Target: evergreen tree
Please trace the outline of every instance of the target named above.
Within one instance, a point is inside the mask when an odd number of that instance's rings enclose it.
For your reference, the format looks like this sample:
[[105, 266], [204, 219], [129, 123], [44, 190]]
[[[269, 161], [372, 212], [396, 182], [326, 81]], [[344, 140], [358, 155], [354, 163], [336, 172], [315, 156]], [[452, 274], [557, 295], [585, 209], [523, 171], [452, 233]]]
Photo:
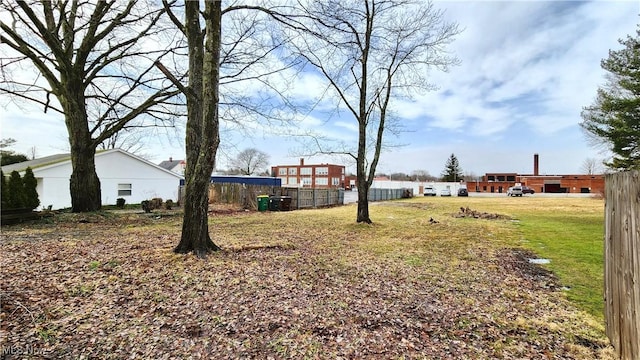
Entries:
[[457, 182], [463, 179], [462, 169], [460, 167], [458, 160], [454, 154], [452, 153], [446, 162], [444, 170], [442, 174], [442, 181], [449, 182]]
[[8, 208], [8, 194], [7, 181], [5, 177], [3, 172], [0, 169], [0, 180], [1, 200], [1, 208]]
[[23, 183], [24, 191], [24, 206], [28, 208], [33, 209], [37, 208], [40, 204], [40, 202], [37, 191], [37, 181], [35, 177], [31, 168], [28, 166], [22, 179]]
[[7, 187], [8, 194], [7, 199], [7, 207], [13, 209], [22, 208], [25, 206], [24, 201], [24, 186], [21, 178], [19, 173], [15, 170], [11, 172], [8, 182]]
[[605, 162], [605, 165], [614, 170], [625, 170], [640, 169], [640, 25], [634, 37], [629, 36], [625, 39], [618, 40], [624, 46], [623, 50], [609, 51], [609, 57], [601, 62], [601, 67], [608, 72], [606, 86], [598, 88], [596, 100], [593, 105], [584, 108], [581, 114], [583, 121], [581, 125], [594, 144], [605, 145], [614, 154], [611, 162]]

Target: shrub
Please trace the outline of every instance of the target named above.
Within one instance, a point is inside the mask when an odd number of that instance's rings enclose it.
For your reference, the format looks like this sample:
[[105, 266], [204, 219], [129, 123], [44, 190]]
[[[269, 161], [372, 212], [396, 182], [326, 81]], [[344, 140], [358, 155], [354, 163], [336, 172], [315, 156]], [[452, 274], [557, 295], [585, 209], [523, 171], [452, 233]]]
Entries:
[[163, 199], [161, 198], [152, 198], [150, 202], [151, 209], [157, 209], [161, 208], [163, 203]]
[[124, 198], [117, 198], [116, 203], [116, 207], [122, 209], [124, 208], [126, 201]]
[[1, 184], [0, 182], [1, 198], [1, 207], [4, 208], [8, 208], [8, 194], [9, 194], [7, 186], [7, 181], [5, 177], [3, 172], [0, 170], [0, 178]]
[[18, 172], [14, 170], [11, 173], [7, 185], [8, 196], [7, 199], [7, 207], [13, 209], [25, 208], [24, 190], [24, 186], [21, 178]]
[[152, 203], [148, 200], [145, 200], [141, 202], [142, 209], [143, 209], [145, 213], [150, 213], [152, 209], [151, 204]]
[[165, 202], [165, 209], [167, 210], [171, 210], [174, 204], [172, 200], [171, 199], [167, 199]]
[[22, 179], [24, 189], [24, 207], [28, 208], [33, 209], [37, 208], [40, 204], [40, 202], [37, 191], [37, 181], [35, 177], [31, 168], [28, 166]]

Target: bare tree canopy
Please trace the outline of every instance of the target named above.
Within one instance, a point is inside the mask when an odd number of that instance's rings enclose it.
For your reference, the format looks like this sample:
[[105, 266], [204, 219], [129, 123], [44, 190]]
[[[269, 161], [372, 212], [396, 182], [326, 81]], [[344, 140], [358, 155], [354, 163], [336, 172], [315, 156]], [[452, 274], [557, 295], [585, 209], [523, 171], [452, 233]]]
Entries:
[[590, 175], [598, 174], [602, 173], [603, 168], [602, 170], [603, 161], [598, 161], [597, 159], [593, 158], [588, 158], [583, 161], [583, 162], [581, 166], [581, 170], [583, 174]]
[[292, 56], [301, 58], [326, 79], [341, 107], [346, 109], [358, 125], [358, 144], [343, 144], [332, 146], [316, 138], [317, 153], [328, 154], [346, 154], [356, 160], [358, 196], [357, 222], [371, 223], [368, 208], [368, 191], [372, 183], [383, 144], [385, 132], [392, 132], [396, 126], [390, 106], [394, 99], [409, 98], [417, 92], [432, 90], [435, 85], [428, 82], [428, 74], [434, 68], [445, 70], [458, 61], [446, 53], [446, 47], [460, 31], [455, 23], [449, 23], [444, 20], [442, 11], [437, 10], [431, 2], [407, 0], [327, 0], [298, 4], [285, 22], [293, 32], [299, 32], [301, 36], [293, 39], [289, 46]]
[[231, 167], [238, 170], [240, 174], [245, 175], [253, 175], [260, 172], [264, 172], [269, 164], [269, 155], [257, 149], [253, 148], [249, 148], [242, 151], [233, 159], [231, 163]]
[[0, 21], [0, 63], [2, 80], [0, 93], [41, 105], [45, 112], [51, 110], [63, 114], [69, 138], [73, 171], [69, 185], [73, 212], [95, 211], [101, 207], [100, 183], [95, 171], [94, 157], [97, 146], [128, 126], [146, 126], [170, 126], [175, 114], [170, 100], [179, 93], [152, 64], [156, 61], [172, 54], [174, 43], [159, 25], [164, 10], [145, 1], [113, 1], [83, 2], [58, 0], [54, 1], [4, 1], [0, 3], [2, 10], [11, 18], [11, 22]]

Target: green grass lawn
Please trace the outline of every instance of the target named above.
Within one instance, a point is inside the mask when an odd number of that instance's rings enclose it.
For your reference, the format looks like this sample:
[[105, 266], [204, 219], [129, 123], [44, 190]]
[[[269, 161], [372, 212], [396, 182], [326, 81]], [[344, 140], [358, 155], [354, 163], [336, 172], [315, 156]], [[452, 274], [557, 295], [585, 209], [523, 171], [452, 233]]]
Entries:
[[547, 266], [558, 275], [562, 285], [570, 288], [567, 292], [568, 298], [578, 304], [580, 308], [603, 320], [604, 308], [603, 294], [604, 270], [604, 214], [571, 214], [555, 212], [545, 212], [543, 213], [525, 213], [521, 215], [521, 228], [525, 241], [525, 246], [529, 247], [542, 257], [551, 259], [551, 263]]
[[604, 271], [604, 200], [592, 198], [548, 198], [533, 196], [520, 198], [501, 197], [497, 198], [471, 198], [431, 199], [441, 206], [448, 206], [453, 209], [463, 206], [468, 206], [475, 210], [507, 214], [518, 220], [515, 224], [519, 233], [514, 244], [533, 250], [541, 258], [551, 259], [550, 263], [543, 266], [554, 272], [558, 276], [560, 285], [570, 288], [566, 291], [567, 297], [581, 309], [596, 317], [599, 321], [604, 322], [603, 278]]

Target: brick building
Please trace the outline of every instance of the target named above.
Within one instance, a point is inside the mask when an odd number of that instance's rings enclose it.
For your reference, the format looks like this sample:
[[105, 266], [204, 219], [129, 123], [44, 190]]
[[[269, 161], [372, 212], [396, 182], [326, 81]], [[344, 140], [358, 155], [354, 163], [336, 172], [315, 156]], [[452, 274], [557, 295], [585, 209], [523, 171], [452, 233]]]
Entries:
[[319, 164], [305, 165], [304, 161], [301, 157], [299, 165], [278, 165], [271, 168], [272, 176], [280, 178], [283, 187], [298, 187], [321, 188], [344, 188], [345, 184], [345, 166], [332, 164]]
[[601, 174], [597, 175], [539, 175], [539, 158], [538, 154], [534, 154], [533, 169], [533, 174], [501, 173], [486, 173], [482, 178], [477, 181], [467, 181], [467, 187], [470, 192], [478, 192], [506, 193], [507, 189], [517, 183], [530, 187], [537, 193], [590, 193], [603, 194], [604, 190], [605, 176]]

